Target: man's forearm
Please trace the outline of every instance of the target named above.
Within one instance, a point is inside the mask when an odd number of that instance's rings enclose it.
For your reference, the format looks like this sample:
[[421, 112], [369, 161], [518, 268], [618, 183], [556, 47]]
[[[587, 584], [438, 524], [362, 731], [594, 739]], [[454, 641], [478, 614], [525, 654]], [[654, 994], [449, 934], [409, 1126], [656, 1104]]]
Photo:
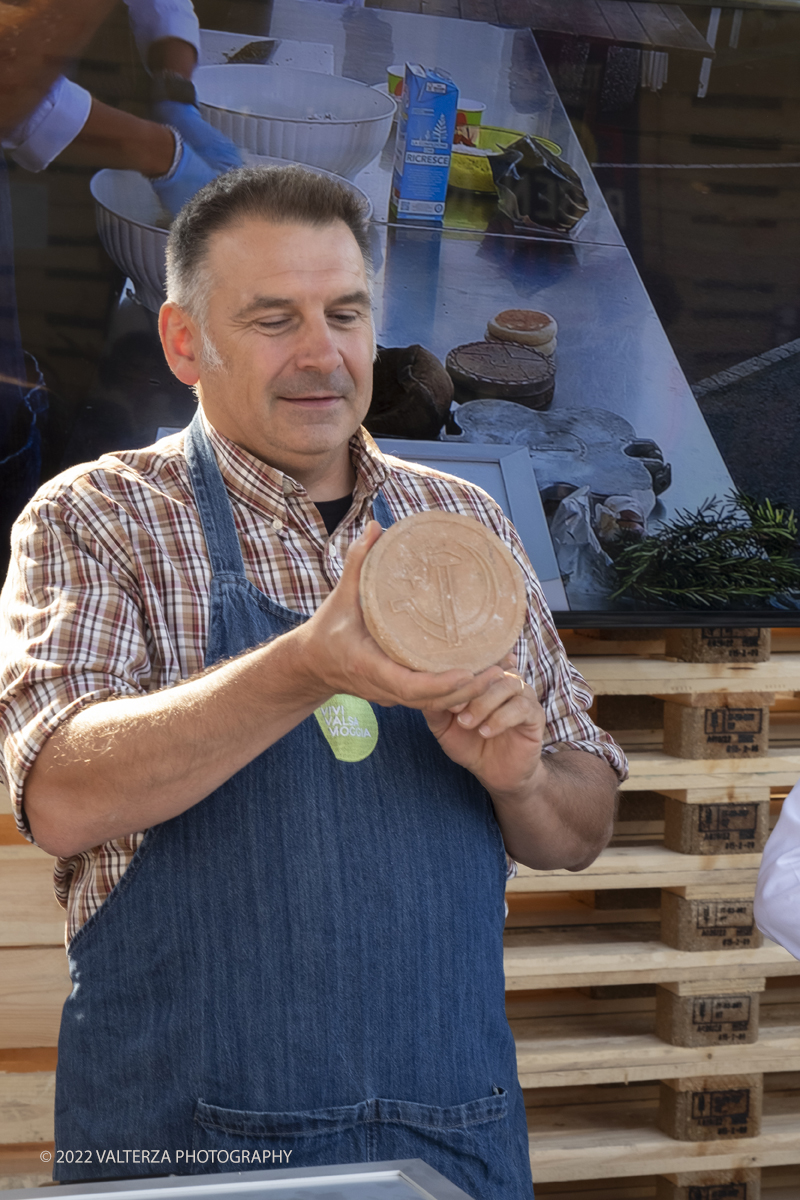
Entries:
[[149, 177], [157, 177], [169, 171], [175, 151], [175, 138], [169, 128], [156, 122], [143, 119], [93, 99], [90, 114], [83, 128], [61, 155], [63, 161], [108, 168], [136, 170]]
[[580, 870], [591, 864], [607, 843], [612, 833], [618, 781], [615, 773], [605, 760], [585, 751], [565, 749], [559, 752], [543, 755], [536, 773], [529, 785], [516, 795], [491, 794], [495, 812], [509, 855], [522, 864], [538, 870], [568, 869]]
[[327, 698], [299, 676], [296, 637], [291, 633], [196, 678], [147, 696], [116, 699], [90, 706], [75, 715], [46, 742], [28, 777], [24, 793], [25, 810], [34, 838], [47, 852], [66, 857], [111, 839], [143, 830], [188, 810], [306, 718]]

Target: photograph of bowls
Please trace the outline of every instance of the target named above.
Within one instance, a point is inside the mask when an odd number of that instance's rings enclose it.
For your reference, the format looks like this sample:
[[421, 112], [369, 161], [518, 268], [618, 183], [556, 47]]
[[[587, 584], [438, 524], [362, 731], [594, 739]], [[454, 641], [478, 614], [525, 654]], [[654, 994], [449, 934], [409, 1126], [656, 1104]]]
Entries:
[[[108, 255], [133, 283], [137, 299], [151, 311], [157, 312], [165, 299], [165, 258], [170, 216], [161, 204], [148, 179], [137, 172], [123, 170], [105, 169], [92, 176], [90, 190], [95, 202], [95, 217], [100, 240]], [[245, 154], [245, 165], [294, 165], [275, 158]], [[343, 180], [359, 197], [364, 207], [365, 220], [372, 216], [373, 204], [363, 191], [350, 181]], [[334, 174], [319, 168], [312, 168], [325, 176]]]
[[[518, 139], [526, 136], [523, 132], [485, 125], [457, 127], [450, 168], [449, 186], [469, 191], [495, 193], [496, 189], [488, 160], [491, 155], [499, 153]], [[556, 143], [534, 135], [528, 135], [555, 155], [561, 155], [561, 148]]]
[[223, 65], [197, 68], [193, 76], [201, 114], [215, 127], [231, 138], [236, 144], [256, 154], [312, 165], [351, 179], [380, 153], [389, 135], [395, 111], [394, 101], [371, 87], [342, 77], [267, 65]]

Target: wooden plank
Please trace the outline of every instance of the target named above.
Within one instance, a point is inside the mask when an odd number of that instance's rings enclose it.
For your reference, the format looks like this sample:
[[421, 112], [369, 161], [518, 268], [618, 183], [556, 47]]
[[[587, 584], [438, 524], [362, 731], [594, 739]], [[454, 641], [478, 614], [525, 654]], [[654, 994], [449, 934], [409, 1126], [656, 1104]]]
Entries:
[[515, 14], [514, 24], [524, 24], [536, 31], [607, 41], [613, 40], [613, 34], [603, 14], [602, 7], [596, 0], [569, 0], [568, 4], [560, 0], [514, 0], [513, 5], [507, 0], [499, 0], [498, 9], [501, 15], [507, 12]]
[[654, 43], [634, 11], [628, 3], [621, 0], [600, 0], [600, 5], [605, 19], [608, 24], [615, 42], [626, 44], [631, 44], [644, 49], [655, 49]]
[[692, 26], [690, 31], [684, 28], [677, 28], [670, 18], [669, 10], [674, 6], [637, 2], [637, 0], [630, 0], [630, 7], [641, 22], [657, 49], [664, 50], [698, 50], [713, 58], [714, 51], [696, 29]]
[[459, 0], [421, 0], [420, 11], [423, 15], [429, 15], [438, 17], [455, 18], [460, 18], [460, 9]]
[[36, 1187], [52, 1184], [52, 1158], [49, 1164], [43, 1163], [40, 1157], [43, 1150], [49, 1150], [52, 1156], [54, 1152], [54, 1143], [23, 1143], [15, 1145], [4, 1146], [0, 1144], [0, 1190]]
[[660, 11], [671, 23], [682, 40], [679, 48], [700, 53], [706, 56], [715, 57], [715, 50], [683, 11], [679, 5], [667, 4], [656, 5]]
[[748, 786], [758, 784], [774, 787], [787, 786], [791, 788], [800, 776], [800, 752], [789, 752], [771, 749], [766, 756], [741, 761], [680, 759], [657, 751], [637, 751], [629, 754], [630, 776], [620, 787], [624, 790], [653, 790]]
[[650, 658], [638, 658], [632, 655], [577, 656], [572, 659], [573, 664], [597, 695], [672, 695], [693, 692], [771, 692], [794, 691], [800, 679], [800, 654], [775, 654], [769, 662], [732, 664], [688, 663], [657, 656]]
[[800, 974], [800, 962], [781, 947], [766, 941], [763, 947], [714, 951], [681, 951], [667, 946], [658, 939], [658, 926], [635, 925], [629, 926], [601, 927], [586, 926], [573, 929], [512, 931], [505, 935], [504, 965], [507, 992], [598, 985], [624, 985], [689, 980], [700, 977], [733, 979]]
[[731, 855], [685, 855], [661, 846], [618, 846], [605, 848], [592, 865], [579, 873], [565, 870], [539, 871], [518, 864], [518, 875], [508, 881], [507, 892], [539, 892], [576, 891], [612, 888], [684, 886], [702, 881], [711, 882], [721, 888], [754, 886], [761, 858], [759, 853]]
[[62, 1005], [71, 989], [65, 950], [61, 947], [0, 949], [0, 1049], [57, 1046]]
[[662, 1174], [701, 1169], [709, 1170], [790, 1164], [800, 1162], [800, 1093], [786, 1100], [765, 1096], [765, 1113], [761, 1135], [747, 1139], [726, 1139], [716, 1143], [678, 1142], [656, 1128], [656, 1102], [633, 1099], [616, 1103], [553, 1106], [528, 1110], [530, 1160], [534, 1183], [635, 1176], [643, 1173]]
[[0, 1143], [4, 1145], [35, 1142], [51, 1142], [54, 1137], [55, 1072], [29, 1072], [18, 1074], [0, 1074]]
[[688, 1048], [669, 1044], [653, 1033], [653, 1013], [628, 1013], [588, 1017], [561, 1017], [542, 1020], [510, 1020], [516, 1044], [519, 1079], [523, 1087], [554, 1087], [641, 1082], [650, 1080], [716, 1074], [771, 1072], [800, 1068], [800, 1029], [795, 1024], [763, 1028], [758, 1041], [748, 1044]]
[[485, 22], [494, 24], [499, 22], [497, 7], [495, 0], [460, 0], [460, 9], [462, 19]]
[[28, 844], [0, 846], [0, 946], [64, 945], [65, 913], [54, 897], [52, 876], [54, 860], [36, 847]]

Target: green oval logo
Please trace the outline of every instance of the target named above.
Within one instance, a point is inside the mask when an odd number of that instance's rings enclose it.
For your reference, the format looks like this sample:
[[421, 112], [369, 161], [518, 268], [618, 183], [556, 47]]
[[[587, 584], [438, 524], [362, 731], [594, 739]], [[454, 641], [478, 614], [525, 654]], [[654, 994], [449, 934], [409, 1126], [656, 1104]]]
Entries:
[[336, 694], [315, 711], [314, 715], [335, 757], [342, 762], [359, 762], [369, 756], [375, 748], [379, 733], [377, 720], [371, 705], [363, 699], [345, 694]]

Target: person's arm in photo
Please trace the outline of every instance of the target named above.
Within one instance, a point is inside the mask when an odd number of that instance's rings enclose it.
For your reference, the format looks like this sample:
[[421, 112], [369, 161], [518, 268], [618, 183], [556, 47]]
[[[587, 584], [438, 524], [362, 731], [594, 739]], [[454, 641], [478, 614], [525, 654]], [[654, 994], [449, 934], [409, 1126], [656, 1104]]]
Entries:
[[0, 137], [5, 138], [43, 101], [69, 61], [77, 56], [113, 6], [113, 0], [31, 0], [23, 5], [0, 1], [0, 56], [3, 66], [0, 88]]

